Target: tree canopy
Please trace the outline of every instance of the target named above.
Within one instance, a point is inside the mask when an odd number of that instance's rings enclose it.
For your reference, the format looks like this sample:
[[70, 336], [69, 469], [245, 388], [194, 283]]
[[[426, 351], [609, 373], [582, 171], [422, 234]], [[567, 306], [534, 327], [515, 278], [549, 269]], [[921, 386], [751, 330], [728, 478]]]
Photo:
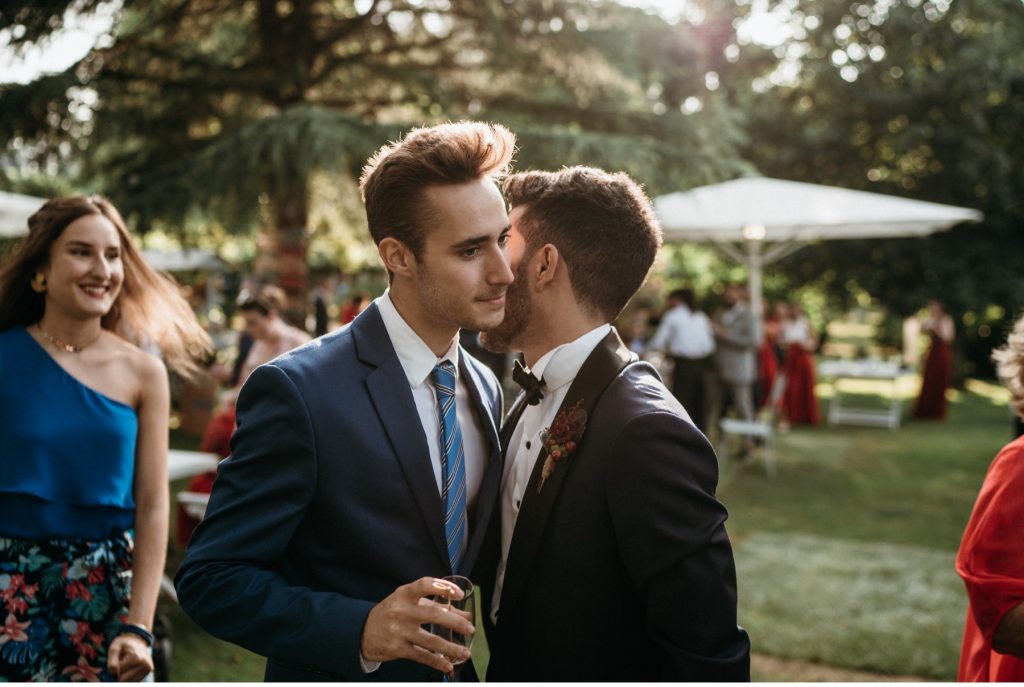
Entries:
[[[142, 231], [157, 223], [181, 227], [197, 216], [241, 232], [259, 224], [271, 231], [270, 256], [260, 265], [294, 293], [303, 291], [311, 176], [323, 171], [353, 178], [372, 150], [415, 124], [471, 118], [505, 122], [520, 135], [519, 167], [588, 163], [628, 171], [657, 191], [723, 179], [747, 169], [738, 152], [743, 140], [736, 113], [725, 102], [711, 103], [701, 112], [685, 113], [679, 103], [702, 86], [706, 63], [689, 60], [699, 37], [688, 28], [613, 2], [468, 0], [248, 0], [228, 4], [216, 0], [154, 0], [124, 4], [110, 38], [65, 72], [0, 90], [0, 136], [24, 154], [58, 159], [83, 181], [109, 194]], [[22, 40], [39, 40], [57, 27], [56, 17], [69, 8], [89, 11], [97, 2], [14, 2], [0, 17], [0, 28], [22, 25]], [[293, 258], [284, 270], [282, 256]]]

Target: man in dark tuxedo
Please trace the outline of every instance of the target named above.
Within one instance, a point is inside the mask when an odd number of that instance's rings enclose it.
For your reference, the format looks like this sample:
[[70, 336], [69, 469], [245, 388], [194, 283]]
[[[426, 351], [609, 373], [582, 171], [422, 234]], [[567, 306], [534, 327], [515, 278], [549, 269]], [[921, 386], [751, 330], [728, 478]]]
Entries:
[[727, 511], [714, 497], [718, 474], [714, 450], [650, 366], [637, 360], [610, 325], [645, 279], [662, 239], [645, 194], [626, 176], [578, 166], [553, 173], [531, 172], [512, 175], [503, 187], [512, 209], [509, 255], [516, 278], [507, 295], [506, 318], [500, 326], [483, 334], [484, 344], [493, 350], [520, 350], [533, 375], [518, 367], [514, 376], [526, 389], [513, 404], [500, 434], [506, 457], [499, 505], [477, 576], [482, 585], [491, 655], [487, 678], [500, 681], [744, 681], [749, 679], [749, 638], [736, 622], [736, 583], [732, 550], [724, 527]]
[[221, 463], [204, 522], [197, 528], [175, 582], [184, 610], [209, 632], [267, 657], [267, 681], [356, 680], [369, 678], [386, 681], [438, 680], [470, 652], [427, 632], [423, 625], [436, 624], [471, 635], [472, 624], [429, 600], [436, 578], [473, 569], [499, 490], [501, 463], [496, 425], [501, 415], [501, 392], [492, 373], [458, 347], [459, 328], [486, 329], [503, 320], [505, 292], [512, 279], [507, 257], [508, 217], [494, 177], [505, 172], [514, 149], [514, 136], [503, 127], [466, 122], [416, 130], [376, 153], [366, 165], [360, 185], [370, 230], [390, 278], [390, 288], [350, 324], [256, 368], [240, 392], [230, 458]]

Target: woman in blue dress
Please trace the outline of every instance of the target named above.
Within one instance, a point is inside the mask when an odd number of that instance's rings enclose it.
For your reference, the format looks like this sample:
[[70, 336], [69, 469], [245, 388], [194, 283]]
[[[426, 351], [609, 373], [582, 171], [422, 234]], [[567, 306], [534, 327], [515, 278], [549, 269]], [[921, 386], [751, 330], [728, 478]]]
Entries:
[[196, 371], [196, 359], [209, 351], [209, 339], [172, 281], [150, 268], [136, 249], [117, 210], [105, 198], [76, 196], [51, 200], [29, 219], [29, 234], [0, 270], [0, 681], [139, 680], [151, 673], [151, 630], [165, 559], [169, 508], [166, 469], [168, 442], [169, 390], [164, 362], [138, 347], [157, 348], [169, 367], [187, 375]]

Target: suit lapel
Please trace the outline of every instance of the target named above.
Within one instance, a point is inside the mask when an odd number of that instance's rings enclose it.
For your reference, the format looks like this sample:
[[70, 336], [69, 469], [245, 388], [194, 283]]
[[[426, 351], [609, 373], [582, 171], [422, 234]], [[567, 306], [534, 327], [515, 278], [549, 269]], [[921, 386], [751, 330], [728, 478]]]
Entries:
[[375, 304], [373, 304], [351, 324], [357, 355], [360, 360], [376, 367], [366, 378], [366, 387], [408, 484], [411, 494], [419, 509], [441, 560], [448, 562], [448, 556], [443, 525], [444, 520], [443, 509], [423, 431], [407, 378], [391, 342]]
[[[506, 564], [503, 588], [499, 609], [512, 607], [526, 582], [531, 564], [540, 545], [550, 512], [574, 460], [579, 460], [586, 449], [587, 434], [585, 430], [577, 450], [554, 469], [538, 493], [543, 464], [547, 458], [547, 451], [542, 448], [535, 464], [523, 498], [522, 506], [517, 518]], [[611, 382], [634, 357], [613, 329], [598, 345], [584, 363], [571, 385], [558, 411], [560, 413], [580, 402], [589, 419], [600, 397]]]
[[[500, 418], [500, 407], [496, 414], [481, 395], [482, 383], [476, 371], [466, 362], [467, 352], [460, 348], [460, 370], [485, 432], [489, 450], [483, 478], [474, 509], [468, 514], [472, 519], [469, 524], [469, 540], [463, 561], [475, 561], [486, 534], [486, 530], [497, 500], [502, 472], [502, 455], [499, 450], [499, 438], [495, 424]], [[469, 574], [470, 570], [462, 570], [463, 574]]]

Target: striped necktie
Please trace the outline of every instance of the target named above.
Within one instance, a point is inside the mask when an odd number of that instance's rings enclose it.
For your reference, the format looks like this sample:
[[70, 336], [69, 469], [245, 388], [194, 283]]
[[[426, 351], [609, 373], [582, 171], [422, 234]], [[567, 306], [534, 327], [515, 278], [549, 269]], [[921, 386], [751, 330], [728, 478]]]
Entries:
[[467, 539], [467, 489], [462, 435], [457, 416], [455, 368], [450, 361], [442, 361], [434, 369], [431, 375], [435, 388], [438, 404], [439, 422], [441, 433], [442, 483], [442, 498], [444, 505], [446, 542], [452, 571], [456, 571], [464, 553]]

